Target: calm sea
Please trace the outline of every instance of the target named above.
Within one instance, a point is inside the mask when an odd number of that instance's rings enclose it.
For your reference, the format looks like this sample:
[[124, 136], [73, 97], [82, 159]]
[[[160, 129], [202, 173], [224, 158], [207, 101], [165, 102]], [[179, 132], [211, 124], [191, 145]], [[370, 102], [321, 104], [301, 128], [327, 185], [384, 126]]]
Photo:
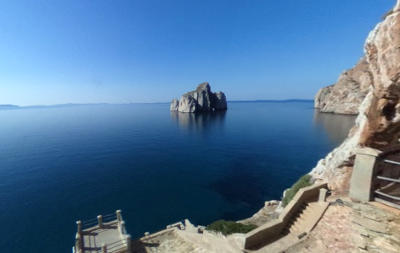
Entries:
[[234, 220], [246, 218], [263, 206], [265, 200], [280, 199], [282, 191], [315, 166], [318, 160], [343, 141], [355, 117], [315, 113], [312, 102], [231, 102], [227, 112], [200, 115], [169, 113], [169, 104], [93, 105], [38, 108], [9, 110], [0, 110], [0, 225], [0, 252], [70, 252], [74, 242], [75, 220], [92, 218], [121, 209], [129, 232], [133, 238], [141, 236], [145, 231], [154, 232], [168, 225], [188, 217], [195, 224], [206, 224], [221, 218]]

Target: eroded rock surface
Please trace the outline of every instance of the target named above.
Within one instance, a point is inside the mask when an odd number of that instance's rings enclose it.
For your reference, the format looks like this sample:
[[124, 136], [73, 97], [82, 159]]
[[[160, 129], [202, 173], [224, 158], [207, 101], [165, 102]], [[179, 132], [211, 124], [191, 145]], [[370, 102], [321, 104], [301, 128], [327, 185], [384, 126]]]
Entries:
[[358, 109], [368, 92], [369, 87], [372, 83], [371, 74], [369, 70], [368, 62], [363, 57], [355, 67], [341, 74], [336, 84], [320, 89], [315, 97], [315, 108], [318, 108], [322, 112], [327, 112], [345, 114], [358, 114]]
[[[365, 55], [362, 61], [355, 68], [352, 74], [346, 75], [354, 77], [354, 73], [358, 73], [354, 79], [359, 80], [360, 84], [359, 93], [365, 93], [364, 89], [368, 86], [368, 91], [363, 101], [358, 109], [359, 114], [356, 120], [356, 125], [350, 132], [348, 137], [341, 146], [335, 149], [319, 162], [317, 166], [313, 169], [312, 174], [315, 178], [330, 180], [336, 178], [342, 167], [349, 163], [350, 159], [355, 153], [356, 148], [360, 146], [368, 146], [380, 149], [398, 143], [400, 136], [400, 28], [400, 0], [398, 0], [394, 9], [370, 33], [365, 43], [364, 47]], [[326, 97], [330, 95], [319, 92], [319, 97], [325, 96]], [[317, 101], [317, 105], [321, 106], [322, 101]]]
[[180, 100], [174, 99], [172, 100], [170, 108], [171, 111], [187, 112], [191, 113], [198, 112], [203, 112], [223, 110], [227, 110], [227, 103], [225, 94], [222, 92], [213, 93], [209, 84], [206, 82], [201, 84], [193, 91], [183, 94]]

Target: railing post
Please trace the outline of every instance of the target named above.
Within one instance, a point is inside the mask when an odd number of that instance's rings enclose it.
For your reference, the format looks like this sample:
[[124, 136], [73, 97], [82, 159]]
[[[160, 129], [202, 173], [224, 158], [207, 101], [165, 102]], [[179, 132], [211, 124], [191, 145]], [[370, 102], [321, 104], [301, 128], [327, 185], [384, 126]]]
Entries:
[[76, 233], [76, 238], [75, 236], [76, 241], [75, 244], [75, 248], [77, 253], [81, 253], [83, 248], [83, 243], [82, 238], [80, 233]]
[[97, 217], [99, 229], [100, 228], [103, 226], [103, 219], [102, 215], [98, 215]]
[[77, 222], [76, 220], [77, 228], [77, 232], [80, 234], [82, 234], [82, 223], [79, 219]]
[[107, 248], [106, 244], [103, 243], [102, 246], [102, 253], [107, 253]]
[[120, 226], [120, 232], [122, 235], [126, 233], [125, 222], [123, 221], [121, 221]]
[[319, 202], [324, 202], [326, 201], [327, 189], [325, 188], [320, 188], [319, 193]]
[[132, 251], [131, 240], [131, 236], [130, 235], [126, 235], [127, 250], [128, 253], [130, 253]]
[[371, 197], [372, 184], [374, 173], [374, 169], [376, 164], [376, 160], [379, 155], [381, 151], [375, 149], [369, 148], [362, 148], [356, 151], [356, 157], [351, 178], [350, 185], [350, 190], [349, 195], [351, 199], [355, 201], [366, 202], [370, 201]]
[[121, 222], [122, 220], [121, 210], [117, 210], [116, 213], [116, 215], [118, 222]]

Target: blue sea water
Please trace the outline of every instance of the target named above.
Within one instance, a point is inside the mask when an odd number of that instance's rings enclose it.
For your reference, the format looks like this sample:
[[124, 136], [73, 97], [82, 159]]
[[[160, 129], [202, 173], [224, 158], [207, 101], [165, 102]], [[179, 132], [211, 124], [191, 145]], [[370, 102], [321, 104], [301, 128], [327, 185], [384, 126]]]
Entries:
[[250, 216], [263, 206], [265, 200], [280, 199], [282, 191], [315, 166], [317, 161], [342, 142], [354, 121], [354, 117], [316, 113], [311, 102], [230, 102], [227, 113], [195, 114], [170, 113], [168, 104], [91, 105], [0, 110], [0, 225], [0, 248], [2, 252], [71, 252], [76, 230], [75, 220], [92, 218], [121, 209], [129, 232], [133, 238], [141, 236], [145, 231], [154, 232], [168, 225], [188, 217], [194, 224], [207, 224], [220, 218], [233, 220], [242, 219]]

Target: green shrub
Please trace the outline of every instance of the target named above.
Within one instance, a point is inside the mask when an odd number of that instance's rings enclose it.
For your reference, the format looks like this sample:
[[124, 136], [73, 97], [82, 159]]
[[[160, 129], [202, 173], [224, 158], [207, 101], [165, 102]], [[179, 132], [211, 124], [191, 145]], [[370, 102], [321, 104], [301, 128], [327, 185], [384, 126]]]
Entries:
[[302, 188], [312, 185], [311, 179], [313, 178], [308, 174], [305, 174], [307, 175], [302, 176], [291, 188], [287, 190], [283, 199], [282, 200], [282, 204], [284, 208], [292, 199], [298, 191]]
[[205, 229], [218, 232], [220, 232], [225, 235], [227, 235], [235, 233], [246, 233], [256, 228], [258, 226], [254, 225], [247, 225], [239, 223], [232, 221], [218, 220], [208, 225]]

